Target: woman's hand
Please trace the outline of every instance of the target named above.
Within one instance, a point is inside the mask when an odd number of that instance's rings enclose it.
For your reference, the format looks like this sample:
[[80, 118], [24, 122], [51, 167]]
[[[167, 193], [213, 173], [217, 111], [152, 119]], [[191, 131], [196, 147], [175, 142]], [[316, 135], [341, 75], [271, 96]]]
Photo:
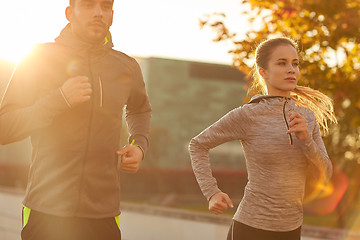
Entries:
[[308, 136], [308, 125], [306, 119], [303, 117], [298, 113], [290, 113], [289, 116], [289, 129], [286, 134], [295, 133], [295, 136], [300, 140], [305, 140]]
[[234, 208], [231, 200], [227, 194], [222, 192], [218, 192], [211, 197], [209, 201], [209, 210], [215, 214], [217, 214], [215, 215], [221, 214], [228, 209], [228, 207]]

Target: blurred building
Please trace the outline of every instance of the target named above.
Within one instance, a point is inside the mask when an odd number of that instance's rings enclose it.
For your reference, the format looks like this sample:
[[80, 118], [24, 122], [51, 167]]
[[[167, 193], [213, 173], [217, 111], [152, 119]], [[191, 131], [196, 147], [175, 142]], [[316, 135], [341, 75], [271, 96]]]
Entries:
[[[139, 59], [139, 60], [146, 82], [151, 103], [153, 108], [151, 134], [151, 145], [144, 164], [160, 167], [171, 168], [185, 168], [190, 166], [190, 160], [188, 152], [188, 144], [191, 139], [232, 109], [242, 105], [242, 100], [246, 94], [244, 90], [244, 74], [231, 66], [187, 61], [156, 58]], [[243, 154], [239, 143], [235, 142], [222, 145], [214, 149], [211, 155], [212, 163], [215, 167], [228, 168], [237, 168], [245, 166], [239, 160], [243, 159]]]
[[[143, 72], [153, 110], [151, 132], [151, 146], [144, 162], [145, 166], [165, 168], [186, 168], [190, 166], [190, 160], [188, 154], [188, 144], [191, 139], [229, 111], [243, 104], [242, 100], [246, 94], [244, 90], [244, 75], [233, 67], [225, 65], [157, 58], [137, 58]], [[213, 167], [238, 169], [244, 167], [242, 151], [239, 142], [231, 142], [215, 148], [211, 153]], [[0, 163], [27, 163], [30, 158], [30, 149], [29, 139], [24, 141], [0, 147]], [[14, 66], [0, 62], [0, 95], [1, 97]]]

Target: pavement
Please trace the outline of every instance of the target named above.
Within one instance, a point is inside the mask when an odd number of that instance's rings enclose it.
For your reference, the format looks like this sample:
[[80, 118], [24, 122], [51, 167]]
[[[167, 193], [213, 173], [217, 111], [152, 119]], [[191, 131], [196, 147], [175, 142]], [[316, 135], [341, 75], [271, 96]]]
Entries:
[[[191, 211], [144, 205], [139, 205], [127, 203], [122, 203], [122, 213], [120, 217], [120, 223], [123, 240], [166, 240], [170, 238], [173, 240], [197, 240], [201, 239], [212, 240], [226, 239], [227, 233], [229, 226], [227, 217], [214, 218], [212, 214], [198, 213]], [[21, 202], [23, 198], [23, 192], [5, 189], [0, 189], [0, 240], [20, 240], [21, 224], [21, 210], [22, 206]], [[303, 236], [301, 240], [321, 240], [321, 238], [313, 238]]]

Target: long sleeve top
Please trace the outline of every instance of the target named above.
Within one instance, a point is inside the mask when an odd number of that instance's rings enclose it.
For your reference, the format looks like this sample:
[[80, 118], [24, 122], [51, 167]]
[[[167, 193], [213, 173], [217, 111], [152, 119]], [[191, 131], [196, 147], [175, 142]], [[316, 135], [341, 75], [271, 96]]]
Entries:
[[[297, 106], [295, 101], [291, 98], [267, 96], [255, 96], [249, 103], [233, 110], [191, 140], [189, 148], [193, 170], [200, 187], [204, 195], [208, 200], [216, 193], [220, 191], [210, 169], [209, 150], [228, 141], [240, 140], [245, 154], [248, 177], [248, 182], [245, 188], [244, 195], [233, 218], [238, 221], [255, 228], [273, 231], [291, 231], [301, 226], [303, 218], [302, 204], [306, 178], [306, 173], [309, 167], [315, 170], [323, 181], [327, 181], [332, 176], [332, 165], [325, 148], [314, 113], [308, 108]], [[289, 112], [297, 112], [305, 118], [308, 124], [308, 137], [304, 140], [299, 140], [292, 134], [293, 144], [290, 144], [286, 124]]]

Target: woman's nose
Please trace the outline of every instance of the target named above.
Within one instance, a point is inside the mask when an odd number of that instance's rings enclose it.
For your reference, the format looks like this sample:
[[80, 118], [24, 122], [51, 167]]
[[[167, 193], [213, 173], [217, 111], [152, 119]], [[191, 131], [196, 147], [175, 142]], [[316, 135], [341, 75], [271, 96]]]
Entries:
[[295, 71], [295, 69], [291, 64], [288, 70], [289, 73], [294, 73]]

